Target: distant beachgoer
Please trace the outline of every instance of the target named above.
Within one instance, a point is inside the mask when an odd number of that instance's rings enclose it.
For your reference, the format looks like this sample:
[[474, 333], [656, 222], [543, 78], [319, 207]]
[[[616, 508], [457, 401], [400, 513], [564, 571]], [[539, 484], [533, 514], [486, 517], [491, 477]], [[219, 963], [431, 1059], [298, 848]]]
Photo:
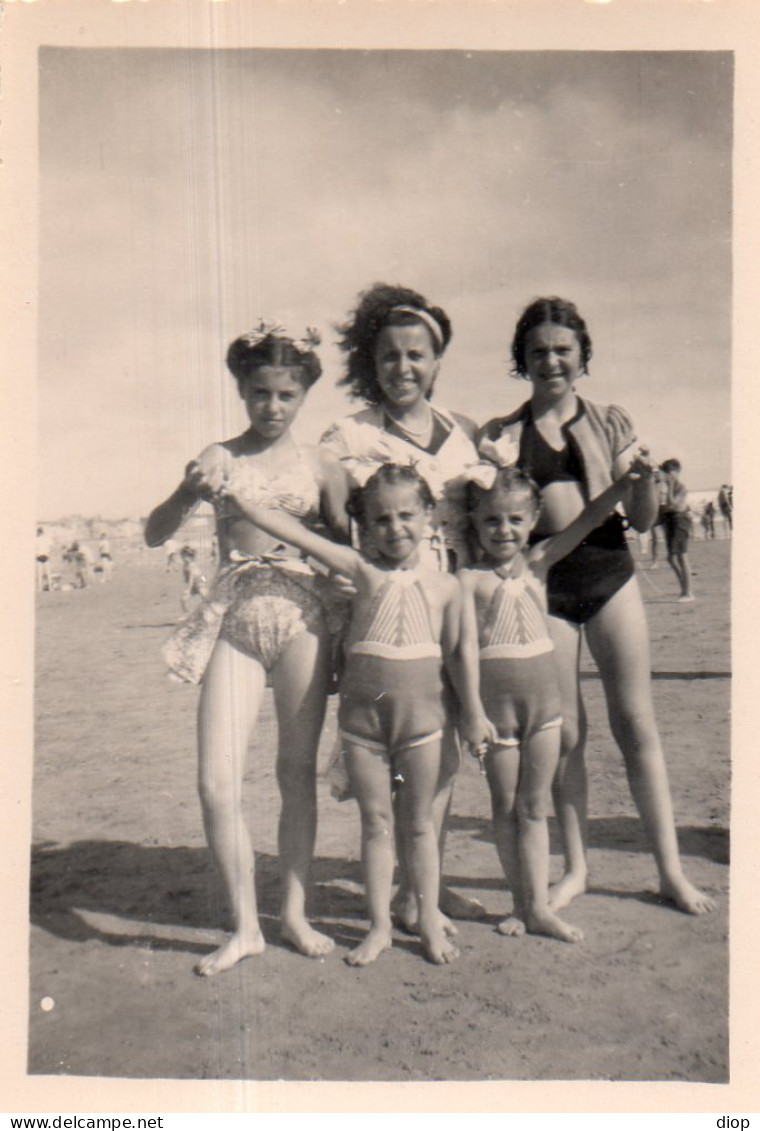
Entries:
[[198, 562], [196, 552], [191, 546], [184, 544], [180, 550], [179, 555], [182, 565], [184, 588], [180, 600], [184, 613], [189, 613], [191, 599], [196, 596], [202, 598], [207, 597], [207, 587]]
[[104, 531], [100, 536], [98, 544], [98, 555], [100, 568], [102, 572], [102, 580], [106, 581], [111, 578], [113, 569], [113, 562], [110, 544], [107, 534]]
[[687, 488], [680, 479], [681, 465], [677, 459], [670, 458], [662, 464], [662, 469], [666, 477], [668, 492], [665, 513], [665, 528], [668, 562], [676, 576], [680, 586], [679, 602], [693, 602], [695, 598], [692, 592], [691, 579], [691, 568], [688, 555], [688, 548], [692, 525]]
[[38, 526], [36, 533], [35, 553], [36, 557], [36, 586], [38, 591], [50, 591], [52, 587], [50, 567], [50, 560], [52, 543], [50, 537], [42, 526]]
[[86, 546], [80, 546], [79, 541], [74, 541], [64, 555], [64, 560], [68, 562], [73, 568], [74, 573], [73, 588], [87, 588], [91, 582], [92, 555]]
[[705, 535], [705, 539], [715, 539], [715, 505], [710, 499], [704, 506], [701, 518], [701, 522]]
[[733, 531], [732, 530], [733, 500], [733, 491], [731, 486], [725, 484], [722, 485], [718, 494], [718, 504], [721, 514], [727, 525], [729, 532]]

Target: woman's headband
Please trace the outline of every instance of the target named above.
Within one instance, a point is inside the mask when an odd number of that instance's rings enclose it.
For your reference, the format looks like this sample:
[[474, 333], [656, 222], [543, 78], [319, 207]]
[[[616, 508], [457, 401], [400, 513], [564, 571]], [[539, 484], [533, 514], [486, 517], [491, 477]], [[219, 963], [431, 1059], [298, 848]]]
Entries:
[[403, 313], [412, 315], [420, 320], [428, 327], [440, 351], [444, 349], [444, 345], [443, 332], [441, 326], [433, 316], [423, 309], [409, 305], [402, 304], [392, 307], [389, 313]]

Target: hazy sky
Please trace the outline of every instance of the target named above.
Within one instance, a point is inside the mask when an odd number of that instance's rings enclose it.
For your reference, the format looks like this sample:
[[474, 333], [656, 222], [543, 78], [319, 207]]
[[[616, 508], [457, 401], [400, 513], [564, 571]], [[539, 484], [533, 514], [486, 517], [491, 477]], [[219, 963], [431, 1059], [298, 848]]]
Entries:
[[591, 327], [595, 358], [580, 393], [627, 406], [657, 458], [678, 455], [693, 489], [713, 487], [730, 478], [731, 174], [732, 64], [727, 53], [204, 50], [42, 48], [40, 55], [40, 288], [39, 401], [40, 451], [38, 516], [49, 520], [69, 513], [142, 516], [173, 488], [198, 448], [244, 427], [246, 418], [222, 359], [229, 341], [263, 316], [279, 318], [297, 334], [311, 324], [322, 330], [324, 375], [303, 409], [302, 435], [316, 438], [324, 425], [353, 407], [335, 387], [341, 366], [333, 326], [346, 317], [359, 291], [378, 280], [412, 285], [448, 311], [455, 331], [436, 389], [439, 402], [482, 421], [519, 404], [528, 387], [508, 376], [508, 350], [516, 315], [537, 294], [560, 294], [576, 301]]

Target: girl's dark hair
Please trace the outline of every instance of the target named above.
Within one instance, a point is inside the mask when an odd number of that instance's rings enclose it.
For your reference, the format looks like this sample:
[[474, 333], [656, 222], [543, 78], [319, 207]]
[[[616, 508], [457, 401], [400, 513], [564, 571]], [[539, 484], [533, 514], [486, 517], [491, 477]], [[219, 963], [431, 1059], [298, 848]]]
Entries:
[[427, 482], [413, 464], [403, 465], [391, 463], [384, 463], [372, 474], [363, 486], [356, 486], [350, 491], [346, 506], [347, 513], [362, 526], [364, 522], [367, 497], [379, 486], [413, 485], [417, 490], [421, 501], [426, 509], [434, 508], [435, 503], [434, 496]]
[[468, 481], [465, 496], [467, 514], [472, 515], [480, 502], [484, 497], [498, 492], [502, 493], [521, 492], [527, 494], [537, 511], [540, 507], [541, 503], [540, 489], [534, 480], [525, 472], [514, 466], [497, 468], [495, 480], [491, 488], [484, 488], [474, 481]]
[[[377, 283], [359, 295], [358, 302], [349, 321], [337, 327], [339, 348], [347, 355], [346, 373], [338, 385], [348, 387], [351, 396], [373, 406], [382, 403], [383, 397], [376, 378], [375, 351], [376, 340], [381, 330], [388, 326], [425, 325], [430, 335], [435, 355], [441, 357], [452, 337], [451, 321], [441, 308], [433, 306], [419, 293], [406, 287]], [[437, 340], [423, 319], [415, 317], [414, 313], [392, 310], [398, 306], [411, 306], [425, 312], [440, 327], [441, 341]]]
[[513, 375], [522, 378], [527, 377], [527, 367], [525, 353], [526, 339], [529, 332], [536, 327], [548, 321], [575, 331], [580, 346], [582, 367], [584, 373], [588, 372], [588, 364], [592, 355], [592, 342], [584, 320], [572, 302], [556, 297], [547, 297], [534, 300], [523, 312], [518, 319], [512, 344]]
[[257, 369], [268, 366], [292, 369], [307, 390], [320, 378], [322, 370], [318, 356], [313, 350], [296, 346], [292, 338], [274, 333], [269, 334], [252, 344], [250, 335], [244, 335], [234, 340], [229, 347], [226, 358], [226, 364], [239, 385]]

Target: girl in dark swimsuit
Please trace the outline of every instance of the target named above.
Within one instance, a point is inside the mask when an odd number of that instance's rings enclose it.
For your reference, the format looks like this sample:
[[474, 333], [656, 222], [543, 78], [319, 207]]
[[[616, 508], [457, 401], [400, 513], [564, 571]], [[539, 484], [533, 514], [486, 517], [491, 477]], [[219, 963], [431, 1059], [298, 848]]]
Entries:
[[[564, 841], [567, 872], [552, 891], [551, 906], [557, 911], [586, 889], [586, 850], [587, 789], [584, 756], [586, 721], [579, 680], [579, 657], [583, 632], [603, 682], [612, 732], [623, 754], [632, 794], [650, 839], [660, 875], [660, 892], [687, 913], [698, 914], [714, 909], [712, 901], [685, 878], [680, 862], [667, 771], [653, 709], [647, 622], [620, 516], [613, 515], [564, 560], [553, 567], [548, 576], [549, 621], [559, 666], [562, 697], [562, 752], [555, 787], [555, 806]], [[510, 416], [489, 421], [480, 434], [481, 449], [505, 462], [518, 462], [541, 486], [542, 506], [535, 537], [546, 537], [569, 525], [588, 501], [623, 473], [635, 455], [635, 430], [626, 412], [616, 406], [600, 406], [576, 396], [575, 382], [586, 373], [592, 347], [586, 325], [574, 305], [557, 297], [535, 300], [519, 318], [512, 346], [515, 374], [532, 381], [532, 399]], [[632, 481], [624, 502], [628, 522], [640, 532], [648, 529], [657, 515], [657, 498], [652, 479]]]

